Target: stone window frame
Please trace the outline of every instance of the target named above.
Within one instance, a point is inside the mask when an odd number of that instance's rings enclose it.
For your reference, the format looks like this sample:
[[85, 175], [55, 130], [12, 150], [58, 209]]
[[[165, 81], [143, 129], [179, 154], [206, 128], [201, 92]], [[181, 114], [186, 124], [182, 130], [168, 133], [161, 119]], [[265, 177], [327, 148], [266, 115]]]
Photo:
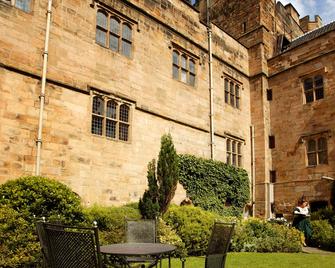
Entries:
[[184, 83], [190, 86], [195, 87], [196, 87], [197, 71], [196, 64], [197, 66], [198, 61], [198, 57], [197, 57], [192, 53], [187, 51], [179, 46], [175, 44], [173, 44], [172, 49], [172, 77], [173, 79]]
[[[112, 51], [123, 55], [128, 58], [132, 58], [133, 54], [134, 46], [134, 29], [135, 23], [130, 19], [124, 16], [110, 10], [100, 7], [98, 7], [96, 13], [96, 27], [95, 42], [99, 45]], [[98, 33], [105, 34], [105, 39], [103, 43], [99, 38]], [[99, 20], [99, 14], [102, 14], [106, 20], [105, 23]], [[110, 46], [113, 44], [110, 40], [117, 40], [117, 46]], [[115, 28], [111, 28], [111, 24], [112, 20], [118, 24], [114, 24]]]
[[328, 137], [324, 134], [319, 134], [317, 135], [310, 136], [304, 138], [306, 154], [306, 159], [307, 167], [313, 167], [321, 165], [328, 165]]
[[236, 167], [242, 167], [243, 165], [243, 154], [242, 145], [245, 143], [242, 140], [230, 137], [226, 137], [226, 163], [230, 165], [232, 165]]
[[302, 78], [302, 83], [304, 95], [304, 101], [306, 104], [318, 101], [318, 100], [323, 99], [325, 98], [324, 81], [324, 75], [323, 75], [319, 73], [306, 77]]
[[[28, 13], [32, 12], [32, 9], [34, 0], [0, 0], [0, 1], [5, 3], [18, 9], [24, 12]], [[21, 4], [24, 4], [24, 6], [21, 6]]]
[[243, 84], [229, 76], [225, 75], [224, 76], [224, 102], [229, 105], [235, 108], [240, 110], [241, 108], [241, 95], [243, 88]]
[[[102, 94], [99, 92], [93, 92], [91, 95], [91, 121], [90, 128], [91, 134], [95, 136], [104, 137], [111, 140], [129, 143], [131, 142], [132, 118], [132, 114], [133, 106], [131, 103], [124, 100], [118, 97]], [[95, 99], [100, 99], [103, 103], [102, 109], [98, 111], [95, 106]]]

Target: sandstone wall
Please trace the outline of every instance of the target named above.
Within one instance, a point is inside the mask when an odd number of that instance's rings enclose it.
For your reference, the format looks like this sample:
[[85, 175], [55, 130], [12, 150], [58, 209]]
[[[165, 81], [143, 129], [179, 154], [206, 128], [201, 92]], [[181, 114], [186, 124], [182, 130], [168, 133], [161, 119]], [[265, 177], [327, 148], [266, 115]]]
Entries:
[[[199, 13], [181, 1], [101, 1], [90, 7], [92, 1], [66, 0], [55, 0], [53, 6], [49, 51], [48, 78], [44, 119], [41, 172], [45, 175], [54, 177], [72, 187], [83, 199], [86, 204], [120, 204], [138, 200], [147, 186], [146, 173], [147, 162], [158, 156], [161, 135], [171, 132], [178, 153], [188, 153], [210, 158], [209, 135], [209, 106], [206, 26], [199, 22]], [[0, 116], [2, 121], [0, 132], [2, 153], [0, 157], [0, 182], [22, 175], [34, 174], [35, 164], [37, 127], [39, 104], [40, 79], [46, 19], [46, 1], [35, 0], [32, 13], [26, 13], [0, 2], [0, 29], [1, 33], [0, 60]], [[213, 31], [214, 69], [215, 141], [216, 160], [226, 160], [225, 137], [229, 133], [244, 139], [243, 154], [243, 166], [250, 173], [250, 103], [248, 73], [248, 53], [245, 47], [214, 26]], [[92, 89], [129, 101], [131, 105], [131, 129], [129, 142], [116, 141], [91, 134]], [[96, 13], [99, 7], [110, 8], [133, 21], [133, 52], [130, 59], [95, 43]], [[172, 79], [172, 48], [175, 43], [196, 57], [196, 87]], [[224, 79], [228, 75], [242, 84], [241, 109], [234, 109], [224, 103]]]

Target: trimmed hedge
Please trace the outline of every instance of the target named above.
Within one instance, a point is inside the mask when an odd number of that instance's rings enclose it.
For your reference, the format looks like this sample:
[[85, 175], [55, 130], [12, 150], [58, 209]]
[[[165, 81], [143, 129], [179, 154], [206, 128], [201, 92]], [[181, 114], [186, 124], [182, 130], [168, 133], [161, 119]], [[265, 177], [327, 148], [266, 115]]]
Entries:
[[46, 217], [48, 221], [58, 220], [68, 224], [78, 224], [83, 222], [83, 217], [82, 208], [80, 204], [80, 198], [65, 185], [52, 179], [31, 176], [33, 177], [23, 177], [9, 181], [4, 184], [0, 185], [0, 267], [35, 267], [37, 262], [41, 261], [40, 247], [35, 228], [35, 222], [42, 217]]
[[36, 176], [28, 176], [9, 181], [4, 184], [0, 185], [0, 205], [5, 205], [12, 208], [20, 213], [20, 216], [23, 217], [30, 222], [34, 222], [35, 218], [47, 217], [49, 220], [56, 219], [66, 223], [79, 222], [83, 221], [83, 217], [80, 197], [68, 187], [60, 182], [52, 179]]
[[228, 165], [222, 162], [200, 158], [190, 155], [180, 155], [180, 174], [179, 178], [180, 182], [184, 187], [188, 195], [191, 199], [194, 205], [219, 214], [227, 216], [239, 216], [242, 214], [243, 208], [249, 199], [250, 192], [249, 189], [249, 181], [247, 172], [243, 169]]

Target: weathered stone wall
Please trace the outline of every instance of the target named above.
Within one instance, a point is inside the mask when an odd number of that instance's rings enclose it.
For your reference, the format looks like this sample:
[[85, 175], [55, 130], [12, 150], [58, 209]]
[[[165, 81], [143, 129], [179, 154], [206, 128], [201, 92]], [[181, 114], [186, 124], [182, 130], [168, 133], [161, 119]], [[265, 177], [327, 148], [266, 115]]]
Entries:
[[[107, 1], [97, 2], [91, 7], [91, 1], [67, 0], [55, 0], [53, 9], [49, 48], [48, 78], [44, 119], [41, 169], [43, 175], [54, 177], [72, 187], [83, 199], [85, 203], [118, 204], [138, 200], [147, 186], [146, 173], [147, 164], [153, 158], [157, 158], [160, 145], [160, 137], [165, 133], [171, 133], [178, 153], [188, 153], [210, 158], [209, 135], [209, 106], [206, 26], [199, 22], [199, 13], [181, 1]], [[34, 174], [35, 165], [37, 128], [39, 104], [40, 79], [46, 20], [46, 2], [35, 0], [32, 13], [26, 13], [0, 2], [0, 29], [1, 33], [0, 60], [0, 117], [2, 121], [0, 128], [2, 153], [0, 157], [0, 182], [22, 175]], [[214, 74], [215, 143], [216, 159], [224, 161], [226, 156], [225, 137], [228, 132], [246, 140], [243, 149], [243, 167], [250, 171], [250, 102], [248, 74], [249, 70], [247, 49], [217, 28], [213, 26]], [[91, 134], [91, 87], [131, 102], [131, 137], [129, 142], [120, 142]], [[134, 21], [133, 36], [133, 53], [130, 59], [95, 43], [96, 13], [99, 6], [111, 8]], [[196, 56], [196, 83], [194, 87], [172, 79], [172, 44], [177, 44]], [[224, 78], [227, 74], [242, 83], [241, 100], [241, 109], [234, 109], [224, 103]]]
[[[273, 92], [273, 100], [270, 105], [271, 111], [271, 130], [275, 136], [276, 146], [272, 151], [273, 167], [277, 174], [277, 180], [275, 184], [276, 211], [290, 214], [299, 197], [305, 195], [311, 201], [330, 201], [332, 182], [320, 178], [324, 176], [335, 177], [335, 144], [334, 140], [335, 128], [334, 116], [335, 96], [335, 80], [334, 75], [335, 63], [335, 32], [333, 31], [316, 39], [312, 40], [270, 60], [269, 65], [271, 76], [269, 82]], [[306, 148], [306, 137], [317, 134], [325, 132], [328, 139], [328, 164], [319, 165], [311, 167], [307, 167]], [[320, 73], [324, 78], [324, 98], [310, 103], [304, 103], [304, 94], [302, 82], [304, 77], [312, 76]]]

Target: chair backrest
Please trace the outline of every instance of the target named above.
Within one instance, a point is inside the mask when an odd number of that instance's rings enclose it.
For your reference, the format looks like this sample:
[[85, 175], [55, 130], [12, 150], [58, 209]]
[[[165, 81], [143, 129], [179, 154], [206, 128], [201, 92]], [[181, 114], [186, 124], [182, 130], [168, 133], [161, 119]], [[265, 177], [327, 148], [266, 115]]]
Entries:
[[126, 220], [126, 242], [141, 243], [155, 243], [156, 241], [156, 221], [154, 220]]
[[208, 246], [206, 257], [205, 268], [223, 268], [225, 265], [226, 256], [228, 251], [235, 225], [235, 223], [231, 223], [215, 222], [213, 228], [210, 240]]
[[45, 234], [47, 241], [48, 254], [50, 259], [50, 268], [63, 268], [67, 267], [84, 268], [94, 268], [92, 267], [100, 268], [102, 267], [101, 262], [100, 250], [98, 234], [98, 230], [96, 227], [90, 228], [77, 227], [63, 226], [46, 223], [44, 223]]
[[47, 244], [47, 240], [44, 228], [44, 221], [40, 221], [36, 222], [36, 227], [37, 235], [39, 239], [43, 259], [43, 263], [42, 267], [48, 267], [50, 262], [50, 258], [48, 252]]

